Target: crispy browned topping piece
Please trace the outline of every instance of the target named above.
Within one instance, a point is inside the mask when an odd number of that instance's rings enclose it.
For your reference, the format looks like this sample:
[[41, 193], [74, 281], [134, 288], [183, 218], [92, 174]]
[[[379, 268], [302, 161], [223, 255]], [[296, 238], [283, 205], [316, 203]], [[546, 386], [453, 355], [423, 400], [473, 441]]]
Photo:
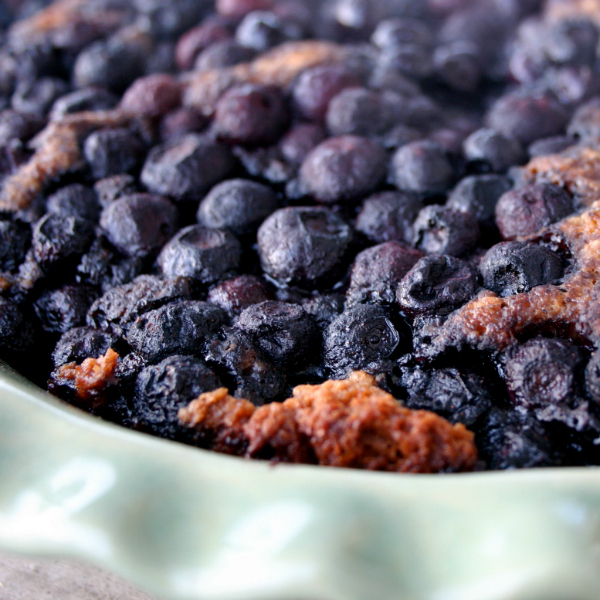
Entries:
[[401, 406], [391, 395], [375, 386], [373, 377], [358, 371], [348, 379], [339, 381], [331, 380], [319, 385], [304, 385], [295, 387], [292, 398], [282, 403], [272, 403], [256, 409], [247, 401], [232, 398], [222, 389], [201, 396], [179, 412], [179, 418], [183, 423], [200, 431], [217, 431], [218, 447], [222, 445], [225, 432], [231, 432], [232, 438], [239, 442], [240, 431], [247, 440], [246, 457], [267, 458], [284, 462], [315, 463], [332, 466], [403, 472], [430, 473], [444, 471], [465, 471], [473, 468], [477, 459], [473, 436], [463, 425], [452, 425], [444, 419], [428, 411], [414, 411]]
[[344, 54], [342, 47], [334, 43], [314, 40], [291, 42], [283, 44], [260, 56], [252, 62], [242, 64], [226, 69], [209, 70], [191, 74], [184, 83], [186, 87], [183, 98], [183, 104], [200, 111], [205, 115], [210, 116], [219, 97], [232, 86], [237, 83], [250, 82], [286, 88], [302, 71], [323, 63], [342, 61]]
[[33, 141], [36, 151], [29, 161], [22, 166], [4, 182], [0, 196], [0, 210], [15, 211], [27, 208], [36, 196], [53, 180], [79, 166], [83, 159], [79, 140], [96, 129], [103, 127], [115, 127], [129, 124], [133, 118], [117, 110], [110, 111], [94, 111], [70, 114], [59, 120], [51, 122]]
[[562, 237], [568, 245], [575, 264], [572, 273], [561, 286], [547, 285], [535, 287], [529, 292], [501, 298], [488, 291], [483, 292], [451, 316], [444, 326], [430, 332], [434, 338], [431, 349], [435, 353], [446, 347], [467, 344], [483, 349], [502, 350], [517, 342], [519, 335], [542, 328], [558, 331], [583, 340], [600, 341], [600, 310], [598, 281], [600, 277], [600, 200], [596, 200], [600, 195], [600, 153], [587, 147], [572, 152], [532, 160], [525, 170], [532, 177], [554, 181], [579, 194], [581, 203], [589, 206], [580, 213], [567, 218], [537, 235]]
[[103, 10], [90, 9], [89, 4], [86, 0], [58, 0], [42, 10], [36, 12], [26, 19], [16, 21], [9, 31], [9, 36], [12, 41], [19, 44], [48, 42], [60, 46], [60, 38], [55, 40], [53, 35], [64, 36], [64, 31], [82, 29], [86, 27], [97, 31], [98, 36], [105, 35], [120, 25], [124, 15], [124, 11], [114, 7], [107, 7]]
[[545, 15], [548, 19], [553, 20], [580, 18], [590, 18], [600, 24], [600, 0], [548, 0], [546, 6]]
[[65, 380], [72, 380], [75, 385], [75, 392], [80, 400], [88, 400], [94, 398], [108, 386], [113, 382], [113, 377], [119, 356], [112, 348], [109, 348], [106, 353], [98, 358], [87, 358], [79, 366], [74, 362], [68, 363], [62, 366], [58, 371], [58, 378]]
[[600, 197], [600, 151], [589, 147], [576, 147], [567, 150], [561, 154], [542, 156], [532, 159], [525, 168], [524, 176], [530, 183], [550, 182], [562, 187], [572, 194], [580, 206], [588, 206]]
[[244, 427], [251, 417], [255, 410], [255, 406], [249, 401], [235, 398], [229, 395], [227, 388], [219, 388], [210, 392], [202, 394], [187, 406], [179, 410], [178, 417], [183, 424], [189, 427], [211, 431], [212, 445], [214, 450], [225, 453], [237, 453], [237, 449], [245, 447], [246, 438], [244, 431]]

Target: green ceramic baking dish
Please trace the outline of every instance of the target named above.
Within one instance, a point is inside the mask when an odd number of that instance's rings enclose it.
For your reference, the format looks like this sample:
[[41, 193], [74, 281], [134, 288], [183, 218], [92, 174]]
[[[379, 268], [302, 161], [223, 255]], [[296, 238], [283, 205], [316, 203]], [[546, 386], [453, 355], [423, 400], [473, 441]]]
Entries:
[[570, 468], [453, 475], [402, 475], [305, 466], [275, 465], [224, 456], [157, 439], [108, 424], [64, 404], [3, 367], [0, 376], [0, 547], [11, 551], [85, 559], [113, 571], [155, 595], [175, 600], [598, 600], [600, 596], [600, 468]]

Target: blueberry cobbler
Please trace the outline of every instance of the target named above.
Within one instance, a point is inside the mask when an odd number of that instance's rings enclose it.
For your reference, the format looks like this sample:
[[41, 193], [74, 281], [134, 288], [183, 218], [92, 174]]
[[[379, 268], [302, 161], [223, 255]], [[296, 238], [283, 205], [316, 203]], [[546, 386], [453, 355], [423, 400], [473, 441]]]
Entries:
[[38, 385], [79, 408], [132, 429], [227, 454], [273, 461], [425, 473], [600, 463], [600, 259], [600, 0], [57, 0], [3, 0], [0, 9], [0, 357]]

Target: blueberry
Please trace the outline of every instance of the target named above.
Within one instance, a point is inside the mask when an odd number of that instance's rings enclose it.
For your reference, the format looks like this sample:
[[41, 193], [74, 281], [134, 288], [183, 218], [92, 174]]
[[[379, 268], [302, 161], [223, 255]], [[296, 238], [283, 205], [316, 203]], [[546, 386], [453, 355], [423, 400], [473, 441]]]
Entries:
[[342, 313], [344, 309], [344, 297], [341, 293], [329, 293], [317, 294], [303, 300], [302, 306], [307, 313], [313, 316], [320, 330], [324, 331], [334, 319]]
[[396, 70], [408, 77], [419, 80], [425, 78], [430, 75], [433, 69], [432, 55], [430, 49], [418, 43], [404, 43], [383, 48], [380, 55], [380, 60], [383, 64]]
[[123, 334], [137, 317], [146, 312], [160, 307], [170, 302], [181, 299], [189, 299], [192, 294], [192, 285], [190, 280], [186, 278], [165, 279], [150, 275], [140, 275], [129, 283], [113, 287], [104, 293], [90, 308], [87, 315], [87, 325], [102, 330], [113, 331], [119, 335]]
[[96, 297], [95, 292], [87, 286], [75, 285], [68, 285], [58, 289], [44, 291], [34, 304], [34, 308], [44, 330], [49, 332], [64, 333], [75, 327], [83, 326], [86, 321], [86, 314]]
[[103, 210], [100, 219], [100, 225], [105, 232], [107, 237], [116, 248], [128, 256], [148, 256], [159, 250], [169, 239], [175, 231], [178, 217], [178, 210], [167, 200], [159, 196], [139, 193], [121, 197], [110, 204]]
[[481, 261], [480, 266], [484, 287], [493, 291], [502, 296], [506, 296], [529, 291], [534, 286], [557, 282], [562, 277], [564, 270], [560, 257], [549, 249], [532, 243], [518, 242], [502, 242], [489, 249]]
[[129, 327], [126, 338], [131, 347], [147, 361], [153, 363], [174, 354], [196, 355], [202, 353], [203, 345], [211, 336], [215, 335], [225, 320], [225, 314], [220, 308], [206, 302], [194, 301], [180, 301], [167, 304], [159, 308], [147, 312], [138, 317]]
[[392, 124], [394, 115], [380, 93], [360, 87], [351, 87], [343, 90], [331, 99], [326, 116], [326, 124], [329, 131], [333, 136], [350, 135], [373, 136], [385, 132]]
[[21, 112], [11, 109], [5, 109], [0, 114], [0, 145], [5, 146], [17, 139], [23, 142], [27, 141], [41, 129], [45, 123], [45, 119], [38, 114]]
[[446, 206], [451, 209], [469, 213], [476, 217], [482, 227], [489, 230], [495, 226], [495, 207], [500, 197], [512, 188], [512, 183], [508, 177], [490, 174], [464, 177], [450, 194]]
[[119, 338], [115, 334], [88, 327], [74, 327], [64, 332], [55, 346], [52, 356], [54, 367], [57, 368], [69, 362], [75, 362], [79, 364], [88, 357], [97, 358], [104, 355], [108, 349], [117, 347], [119, 343]]
[[137, 135], [128, 129], [122, 128], [115, 129], [101, 129], [90, 134], [84, 142], [84, 154], [95, 179], [99, 179], [121, 173], [137, 171], [141, 165], [145, 155], [146, 148]]
[[168, 113], [163, 117], [159, 125], [160, 138], [164, 142], [170, 142], [189, 133], [196, 133], [201, 131], [207, 126], [207, 119], [197, 111], [186, 107], [179, 107]]
[[352, 239], [352, 231], [349, 225], [334, 213], [324, 208], [300, 207], [289, 207], [275, 211], [259, 228], [257, 237], [259, 254], [263, 270], [272, 277], [283, 281], [313, 284], [327, 276], [331, 276], [340, 265]]
[[521, 144], [516, 138], [487, 128], [483, 128], [475, 131], [465, 139], [463, 147], [466, 159], [473, 163], [483, 165], [485, 169], [500, 173], [504, 172], [510, 167], [521, 163], [525, 157]]
[[447, 314], [468, 301], [475, 294], [477, 287], [477, 276], [475, 270], [466, 262], [452, 256], [436, 255], [430, 255], [419, 260], [415, 265], [405, 276], [398, 286], [396, 294], [397, 301], [401, 309], [409, 316], [424, 315], [443, 315]]
[[216, 375], [199, 359], [189, 356], [174, 355], [167, 358], [158, 364], [144, 368], [137, 377], [133, 402], [133, 410], [137, 426], [156, 435], [173, 439], [180, 437], [184, 431], [177, 418], [178, 411], [201, 394], [220, 387], [220, 382]]
[[557, 465], [557, 462], [550, 438], [543, 425], [532, 415], [494, 408], [490, 412], [484, 423], [478, 432], [476, 440], [481, 457], [486, 463], [487, 468], [495, 470], [504, 469], [527, 468]]
[[177, 201], [199, 201], [209, 188], [226, 177], [234, 166], [234, 160], [230, 152], [222, 145], [195, 134], [188, 134], [174, 141], [159, 145], [152, 149], [148, 155], [140, 176], [142, 183], [152, 192], [168, 196]]
[[596, 59], [596, 55], [599, 38], [599, 32], [596, 24], [587, 19], [561, 19], [549, 28], [548, 35], [544, 45], [546, 53], [551, 60], [557, 63], [566, 63], [577, 65], [592, 66]]
[[139, 191], [136, 185], [136, 179], [131, 175], [123, 173], [106, 178], [100, 179], [94, 183], [94, 191], [96, 192], [97, 200], [102, 207], [105, 208], [117, 199], [126, 195], [132, 195]]
[[319, 360], [319, 352], [320, 342], [318, 329], [312, 316], [305, 312], [302, 306], [269, 300], [264, 302], [250, 306], [242, 311], [235, 326], [243, 331], [252, 338], [257, 345], [273, 362], [284, 367], [299, 367]]
[[594, 141], [600, 138], [600, 99], [594, 98], [580, 106], [575, 112], [568, 126], [567, 132], [570, 137], [578, 139], [584, 142], [589, 141]]
[[226, 230], [210, 229], [198, 225], [187, 227], [179, 231], [164, 247], [157, 260], [161, 273], [167, 277], [174, 277], [181, 276], [193, 278], [203, 283], [212, 283], [225, 277], [238, 267], [242, 251], [240, 243], [232, 233]]
[[47, 112], [57, 98], [65, 94], [68, 90], [68, 86], [63, 80], [52, 77], [43, 77], [37, 80], [25, 81], [18, 84], [11, 99], [11, 105], [15, 110], [27, 113], [35, 113], [43, 115]]
[[507, 192], [500, 198], [496, 206], [496, 222], [501, 234], [504, 239], [509, 240], [532, 234], [545, 227], [569, 215], [573, 210], [573, 201], [565, 190], [556, 185], [547, 183], [533, 184]]
[[394, 183], [399, 189], [428, 195], [442, 193], [448, 190], [454, 178], [454, 170], [448, 158], [441, 148], [433, 142], [426, 140], [409, 142], [399, 148], [393, 157], [391, 167], [391, 176]]
[[246, 234], [255, 231], [262, 221], [278, 208], [279, 203], [273, 191], [267, 186], [246, 179], [231, 179], [223, 182], [212, 188], [208, 195], [203, 199], [198, 208], [197, 217], [198, 222], [208, 228], [218, 228], [229, 229], [237, 234]]
[[172, 76], [164, 73], [157, 73], [138, 78], [125, 92], [120, 103], [120, 109], [124, 112], [137, 118], [159, 119], [171, 110], [179, 106], [181, 102], [181, 88], [178, 81]]
[[423, 202], [416, 195], [405, 192], [381, 192], [367, 198], [364, 202], [362, 208], [357, 217], [355, 225], [356, 229], [368, 237], [371, 241], [380, 243], [395, 240], [412, 242], [413, 233], [412, 226], [419, 212], [423, 207]]
[[318, 201], [328, 204], [345, 201], [354, 201], [373, 192], [385, 177], [387, 158], [383, 148], [378, 144], [366, 138], [355, 136], [341, 136], [325, 140], [309, 153], [302, 164], [299, 174], [301, 188]]
[[358, 303], [378, 303], [391, 304], [395, 302], [396, 290], [401, 280], [423, 255], [421, 252], [396, 241], [390, 241], [364, 250], [357, 255], [351, 270], [349, 287], [347, 293], [347, 304], [352, 305]]
[[447, 368], [427, 370], [418, 367], [404, 370], [401, 380], [402, 385], [407, 389], [408, 397], [405, 402], [406, 407], [416, 410], [427, 410], [435, 412], [453, 423], [462, 423], [471, 428], [484, 415], [492, 408], [492, 399], [483, 379], [478, 375], [468, 372], [464, 374], [455, 368]]
[[508, 390], [514, 404], [528, 409], [567, 405], [571, 399], [577, 395], [580, 380], [579, 376], [584, 366], [583, 354], [575, 345], [568, 341], [554, 338], [550, 339], [538, 337], [510, 348], [506, 353], [505, 376]]
[[33, 343], [33, 329], [17, 305], [12, 301], [0, 296], [0, 351], [5, 358], [10, 360], [12, 353], [25, 351], [31, 348]]
[[302, 29], [298, 24], [291, 21], [287, 21], [268, 11], [254, 11], [247, 14], [239, 25], [236, 31], [236, 40], [242, 45], [253, 49], [259, 52], [263, 52], [286, 41], [301, 39], [303, 34]]
[[207, 297], [208, 301], [218, 306], [227, 312], [230, 317], [236, 316], [243, 310], [252, 305], [260, 303], [272, 299], [272, 293], [262, 280], [253, 275], [245, 274], [224, 281], [217, 284], [209, 290]]
[[161, 0], [135, 0], [133, 4], [143, 18], [149, 33], [155, 38], [175, 38], [186, 30], [190, 24], [198, 22], [206, 12], [206, 4], [200, 0], [180, 0], [166, 3]]
[[444, 254], [454, 256], [461, 256], [473, 248], [479, 239], [479, 227], [476, 217], [471, 213], [437, 205], [430, 205], [422, 209], [413, 225], [413, 236], [414, 245], [420, 250], [428, 254]]
[[551, 136], [553, 137], [544, 138], [537, 140], [527, 147], [527, 152], [530, 158], [552, 154], [557, 154], [562, 152], [568, 148], [574, 145], [575, 141], [574, 139], [568, 136]]
[[93, 43], [80, 52], [73, 68], [73, 80], [77, 88], [84, 88], [90, 86], [97, 86], [106, 88], [113, 92], [120, 93], [143, 71], [144, 63], [144, 52], [142, 46], [135, 43], [128, 43], [118, 37], [113, 37], [106, 40], [100, 40]]
[[50, 111], [50, 119], [59, 119], [68, 114], [84, 111], [95, 111], [108, 110], [114, 108], [118, 101], [117, 97], [107, 90], [99, 87], [89, 87], [80, 89], [61, 96], [55, 100]]
[[197, 56], [205, 49], [216, 42], [226, 40], [231, 38], [231, 33], [228, 26], [228, 21], [218, 16], [214, 15], [206, 18], [198, 25], [189, 30], [179, 38], [175, 50], [175, 59], [177, 67], [182, 71], [190, 70], [193, 66]]
[[33, 255], [37, 263], [45, 270], [65, 262], [66, 260], [76, 258], [84, 253], [91, 243], [94, 235], [92, 222], [76, 217], [65, 217], [49, 213], [36, 223], [33, 229], [32, 242]]
[[299, 75], [292, 88], [292, 101], [297, 112], [305, 119], [319, 123], [324, 122], [329, 104], [333, 97], [346, 88], [360, 86], [360, 81], [356, 75], [343, 65], [337, 64], [325, 64], [306, 69]]
[[482, 74], [478, 47], [474, 44], [467, 42], [455, 42], [450, 44], [440, 45], [435, 51], [433, 58], [434, 69], [437, 76], [445, 83], [455, 90], [466, 93], [472, 93], [478, 88]]
[[324, 140], [325, 136], [325, 131], [319, 125], [307, 123], [300, 123], [289, 130], [279, 142], [279, 148], [284, 159], [293, 165], [297, 166], [301, 164], [311, 150]]
[[65, 217], [76, 217], [93, 221], [97, 221], [100, 213], [100, 207], [95, 193], [91, 188], [78, 184], [72, 184], [61, 188], [47, 199], [46, 206], [48, 212]]
[[364, 370], [375, 373], [381, 370], [382, 361], [390, 359], [402, 341], [399, 333], [390, 319], [388, 311], [382, 306], [359, 304], [345, 311], [330, 323], [325, 335], [324, 346], [325, 364], [331, 372], [331, 377], [335, 379], [346, 378], [353, 370]]
[[8, 271], [12, 271], [22, 263], [25, 258], [26, 253], [31, 243], [31, 231], [29, 227], [18, 222], [4, 221], [0, 221], [0, 271], [4, 272]]
[[228, 385], [234, 396], [245, 398], [258, 405], [275, 400], [281, 400], [287, 389], [287, 378], [285, 372], [278, 368], [268, 356], [258, 346], [249, 335], [237, 328], [230, 328], [225, 331], [222, 340], [213, 340], [209, 345], [206, 355], [206, 360], [224, 372], [223, 378], [228, 380]]
[[533, 96], [515, 93], [503, 96], [491, 107], [486, 116], [487, 123], [493, 129], [505, 135], [513, 137], [526, 146], [538, 139], [560, 134], [566, 126], [568, 119], [568, 115], [562, 106], [550, 96]]
[[234, 40], [228, 39], [218, 41], [212, 44], [205, 49], [198, 55], [194, 65], [195, 71], [201, 71], [215, 69], [220, 69], [231, 66], [250, 61], [255, 57], [256, 53], [253, 49], [247, 47], [240, 44]]
[[213, 124], [216, 135], [226, 142], [253, 145], [266, 145], [274, 142], [281, 137], [289, 122], [289, 112], [281, 93], [277, 88], [248, 83], [234, 86], [224, 93], [218, 101], [216, 106]]

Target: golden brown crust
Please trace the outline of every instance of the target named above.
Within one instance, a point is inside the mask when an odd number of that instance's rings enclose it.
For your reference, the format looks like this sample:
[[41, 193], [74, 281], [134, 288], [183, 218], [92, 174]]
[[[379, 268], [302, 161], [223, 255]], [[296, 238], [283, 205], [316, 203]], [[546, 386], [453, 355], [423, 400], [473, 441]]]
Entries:
[[82, 137], [101, 127], [115, 127], [129, 124], [133, 118], [117, 110], [74, 113], [51, 123], [32, 141], [37, 150], [31, 158], [4, 182], [0, 196], [0, 210], [15, 211], [26, 209], [34, 199], [49, 183], [79, 166], [83, 160], [79, 142]]
[[[201, 396], [178, 414], [182, 422], [201, 431], [216, 432], [217, 443], [213, 448], [232, 453], [232, 447], [222, 449], [226, 434], [239, 443], [240, 431], [247, 441], [245, 456], [284, 462], [315, 463], [331, 466], [402, 472], [416, 472], [465, 471], [473, 468], [478, 458], [472, 435], [463, 425], [453, 425], [437, 415], [426, 411], [414, 411], [401, 406], [391, 395], [373, 385], [373, 377], [364, 373], [355, 373], [349, 379], [338, 381], [331, 380], [319, 385], [304, 385], [294, 388], [293, 397], [282, 403], [272, 403], [256, 409], [246, 401], [232, 398], [222, 389]], [[242, 410], [242, 419], [235, 416]]]
[[188, 427], [211, 431], [212, 445], [214, 450], [225, 453], [236, 453], [239, 448], [245, 446], [246, 438], [244, 431], [244, 427], [254, 412], [256, 407], [247, 400], [235, 398], [229, 395], [227, 388], [219, 388], [210, 392], [202, 394], [187, 406], [179, 410], [178, 417], [182, 424]]
[[110, 347], [106, 353], [98, 358], [87, 358], [79, 366], [75, 362], [67, 363], [58, 369], [58, 379], [69, 381], [73, 381], [75, 393], [80, 400], [86, 401], [96, 397], [107, 387], [114, 382], [114, 373], [117, 366], [119, 355]]

